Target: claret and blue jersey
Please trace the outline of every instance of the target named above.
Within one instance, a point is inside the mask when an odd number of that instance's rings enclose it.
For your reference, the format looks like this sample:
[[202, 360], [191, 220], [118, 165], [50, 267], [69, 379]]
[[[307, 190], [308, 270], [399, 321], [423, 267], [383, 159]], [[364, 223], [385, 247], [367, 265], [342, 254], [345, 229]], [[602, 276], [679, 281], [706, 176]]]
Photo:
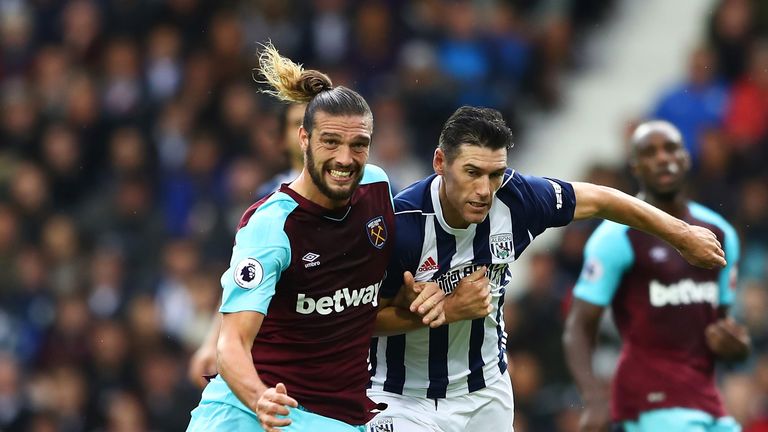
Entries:
[[689, 203], [687, 215], [683, 219], [690, 224], [703, 226], [713, 231], [723, 246], [728, 264], [724, 269], [702, 269], [690, 265], [670, 246], [656, 237], [612, 222], [603, 222], [592, 235], [585, 248], [585, 266], [574, 290], [574, 297], [593, 304], [612, 308], [613, 316], [624, 342], [613, 389], [613, 415], [616, 420], [636, 419], [640, 412], [661, 408], [682, 407], [697, 409], [718, 417], [725, 414], [714, 383], [714, 358], [706, 344], [705, 328], [719, 318], [719, 308], [729, 306], [733, 301], [739, 250], [738, 238], [734, 229], [720, 216], [699, 204]]
[[[364, 392], [369, 378], [366, 359], [375, 319], [379, 291], [394, 244], [395, 225], [388, 179], [382, 169], [367, 164], [363, 179], [353, 195], [349, 206], [338, 210], [329, 210], [305, 199], [286, 185], [249, 208], [243, 217], [237, 234], [230, 267], [222, 276], [223, 297], [220, 312], [254, 311], [266, 315], [254, 343], [252, 354], [254, 365], [264, 383], [271, 387], [280, 382], [285, 383], [289, 394], [309, 411], [355, 425], [361, 425], [370, 419], [371, 402]], [[220, 376], [205, 388], [202, 401], [222, 402], [248, 410], [234, 395]]]
[[381, 290], [382, 298], [392, 298], [403, 284], [403, 271], [411, 271], [417, 281], [436, 281], [448, 295], [456, 288], [460, 279], [485, 265], [492, 285], [493, 312], [485, 318], [453, 323], [435, 329], [425, 328], [398, 335], [374, 339], [371, 348], [370, 360], [373, 389], [421, 397], [438, 398], [461, 395], [484, 388], [502, 376], [506, 370], [504, 325], [502, 315], [505, 290], [511, 276], [509, 266], [526, 249], [533, 239], [547, 228], [566, 225], [572, 220], [575, 206], [574, 192], [571, 184], [557, 180], [523, 175], [507, 169], [501, 188], [495, 195], [488, 217], [481, 223], [471, 225], [465, 229], [454, 229], [445, 222], [439, 200], [440, 176], [433, 175], [408, 187], [394, 198], [397, 228], [395, 251]]

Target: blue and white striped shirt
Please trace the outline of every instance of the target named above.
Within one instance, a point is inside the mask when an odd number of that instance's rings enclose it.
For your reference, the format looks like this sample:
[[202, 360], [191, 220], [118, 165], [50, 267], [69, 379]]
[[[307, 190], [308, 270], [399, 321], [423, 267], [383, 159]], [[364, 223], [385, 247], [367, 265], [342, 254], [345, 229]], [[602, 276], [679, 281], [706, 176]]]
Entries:
[[410, 271], [417, 281], [436, 281], [447, 294], [451, 293], [461, 278], [468, 275], [481, 266], [486, 266], [491, 284], [493, 311], [485, 318], [458, 322], [432, 329], [426, 327], [402, 334], [373, 339], [370, 362], [373, 389], [428, 398], [442, 398], [461, 395], [481, 389], [497, 380], [506, 370], [503, 306], [505, 291], [511, 276], [509, 266], [545, 228], [566, 225], [573, 219], [575, 200], [572, 185], [559, 180], [521, 175], [508, 168], [500, 188], [495, 195], [488, 217], [481, 223], [462, 229], [451, 228], [445, 221], [439, 201], [440, 176], [433, 175], [408, 187], [395, 197], [396, 227], [396, 246], [381, 293], [382, 297], [392, 298], [403, 284], [403, 271]]

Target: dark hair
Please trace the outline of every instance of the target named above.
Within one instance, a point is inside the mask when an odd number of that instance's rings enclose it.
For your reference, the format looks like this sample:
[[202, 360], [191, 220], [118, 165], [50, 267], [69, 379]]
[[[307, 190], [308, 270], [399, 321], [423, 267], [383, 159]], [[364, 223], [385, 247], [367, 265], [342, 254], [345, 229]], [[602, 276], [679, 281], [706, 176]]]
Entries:
[[508, 149], [513, 146], [512, 140], [513, 134], [506, 124], [500, 112], [494, 109], [480, 107], [462, 106], [453, 113], [444, 124], [439, 139], [439, 146], [443, 151], [448, 162], [454, 160], [458, 153], [461, 145], [472, 145], [489, 148], [494, 150], [503, 148]]
[[302, 126], [311, 134], [316, 111], [321, 111], [333, 115], [362, 115], [374, 119], [371, 110], [364, 98], [356, 92], [343, 86], [334, 87], [329, 77], [323, 73], [315, 70], [304, 70], [301, 65], [295, 63], [289, 59], [281, 56], [272, 43], [267, 43], [259, 57], [260, 71], [271, 88], [262, 92], [276, 97], [281, 100], [293, 103], [307, 103]]

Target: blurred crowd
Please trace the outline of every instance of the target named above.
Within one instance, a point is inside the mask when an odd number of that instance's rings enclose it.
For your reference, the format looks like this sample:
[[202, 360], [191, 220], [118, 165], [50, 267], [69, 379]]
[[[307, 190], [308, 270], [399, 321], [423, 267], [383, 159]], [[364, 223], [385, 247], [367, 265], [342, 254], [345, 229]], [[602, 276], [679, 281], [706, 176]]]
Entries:
[[[577, 48], [601, 20], [609, 19], [613, 0], [388, 0], [370, 1], [334, 0], [0, 0], [0, 430], [44, 432], [109, 431], [183, 431], [200, 392], [185, 378], [189, 356], [202, 340], [220, 295], [218, 278], [227, 265], [238, 218], [269, 180], [291, 168], [279, 106], [257, 92], [256, 54], [260, 43], [270, 39], [284, 55], [328, 73], [334, 81], [359, 90], [370, 103], [376, 118], [372, 159], [388, 171], [397, 190], [430, 172], [430, 159], [443, 121], [462, 103], [501, 109], [518, 136], [524, 136], [523, 111], [557, 109], [563, 75], [581, 63]], [[723, 378], [731, 411], [755, 432], [768, 429], [762, 410], [768, 407], [768, 290], [765, 272], [768, 249], [768, 193], [764, 171], [768, 146], [768, 43], [759, 38], [768, 24], [768, 13], [759, 0], [722, 0], [712, 17], [707, 37], [692, 55], [688, 80], [663, 94], [646, 115], [668, 119], [681, 127], [696, 161], [693, 190], [697, 199], [728, 217], [743, 235], [740, 316], [750, 327], [757, 349], [752, 361]], [[532, 261], [532, 282], [526, 294], [511, 306], [509, 343], [520, 431], [571, 431], [579, 405], [563, 362], [560, 338], [568, 293], [580, 270], [581, 248], [593, 225], [581, 224], [568, 229], [556, 252], [539, 254]], [[631, 191], [624, 167], [594, 167], [589, 179]]]
[[[741, 256], [736, 303], [733, 308], [734, 316], [749, 328], [754, 346], [753, 355], [743, 364], [722, 365], [718, 380], [728, 412], [742, 424], [745, 432], [768, 432], [768, 169], [768, 66], [768, 3], [763, 1], [737, 0], [719, 0], [712, 12], [698, 46], [690, 50], [686, 78], [649, 99], [647, 111], [627, 124], [625, 137], [617, 136], [617, 145], [627, 145], [630, 133], [640, 120], [656, 118], [668, 120], [680, 129], [694, 162], [688, 189], [692, 198], [721, 214], [737, 229], [741, 240]], [[578, 222], [565, 229], [561, 241], [550, 250], [537, 254], [531, 262], [530, 282], [522, 297], [508, 304], [508, 344], [516, 406], [516, 432], [576, 430], [580, 406], [577, 391], [570, 379], [560, 341], [571, 290], [581, 270], [583, 245], [596, 226], [596, 222]], [[590, 168], [585, 180], [618, 188], [632, 194], [638, 191], [628, 166], [597, 165]], [[601, 347], [596, 357], [597, 367], [607, 384], [614, 370], [620, 342], [609, 318], [601, 331]]]

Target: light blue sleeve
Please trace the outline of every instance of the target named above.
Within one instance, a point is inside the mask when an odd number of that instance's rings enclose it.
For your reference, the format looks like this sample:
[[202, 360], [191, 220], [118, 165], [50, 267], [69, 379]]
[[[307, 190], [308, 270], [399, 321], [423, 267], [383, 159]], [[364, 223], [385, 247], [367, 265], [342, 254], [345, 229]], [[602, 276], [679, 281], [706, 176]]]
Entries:
[[285, 194], [276, 193], [253, 214], [247, 224], [237, 232], [230, 265], [221, 278], [223, 292], [220, 313], [231, 313], [245, 311], [255, 311], [266, 315], [268, 308], [281, 274], [288, 266], [291, 260], [291, 253], [289, 240], [284, 230], [285, 219], [297, 204]]
[[390, 201], [394, 210], [394, 207], [392, 191], [388, 176], [385, 171], [381, 168], [375, 165], [371, 164], [367, 164], [365, 168], [364, 174], [361, 180], [360, 184], [362, 185], [375, 183], [380, 182], [386, 183], [388, 188], [390, 197]]
[[696, 203], [690, 203], [689, 208], [692, 215], [696, 218], [705, 221], [714, 225], [721, 229], [724, 233], [724, 237], [723, 247], [727, 263], [725, 267], [720, 271], [718, 280], [719, 290], [719, 304], [722, 306], [729, 306], [733, 304], [735, 297], [735, 290], [738, 277], [738, 265], [740, 257], [740, 243], [738, 235], [734, 227], [730, 224], [721, 216], [708, 208]]
[[628, 227], [609, 221], [604, 221], [595, 231], [586, 244], [584, 254], [584, 266], [574, 289], [574, 297], [599, 306], [606, 306], [610, 305], [621, 280], [627, 269], [634, 263], [634, 253], [627, 234]]

